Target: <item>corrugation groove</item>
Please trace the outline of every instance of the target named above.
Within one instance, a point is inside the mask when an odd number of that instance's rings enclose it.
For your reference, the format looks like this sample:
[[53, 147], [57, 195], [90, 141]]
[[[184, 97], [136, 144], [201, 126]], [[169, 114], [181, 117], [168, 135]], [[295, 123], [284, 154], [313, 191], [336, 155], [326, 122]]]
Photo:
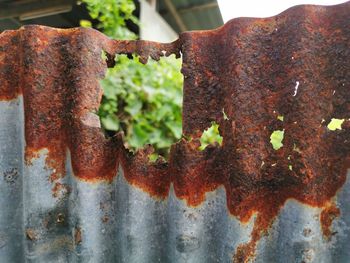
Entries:
[[[350, 167], [350, 2], [336, 6], [297, 6], [275, 17], [261, 19], [247, 18], [234, 19], [216, 30], [185, 32], [175, 42], [166, 44], [144, 41], [126, 41], [112, 40], [92, 29], [57, 29], [40, 26], [26, 26], [18, 30], [2, 32], [0, 39], [0, 262], [294, 262], [336, 262], [345, 263], [350, 261], [350, 181], [346, 178]], [[182, 55], [184, 83], [183, 126], [184, 138], [172, 146], [169, 161], [148, 162], [148, 147], [133, 154], [124, 148], [122, 135], [106, 138], [99, 127], [99, 119], [94, 113], [98, 108], [103, 93], [98, 81], [104, 77], [107, 66], [113, 66], [114, 55], [136, 53], [144, 64], [149, 57], [157, 60], [164, 55]], [[218, 123], [223, 145], [211, 145], [202, 151], [198, 151], [200, 134], [214, 122]], [[271, 145], [270, 136], [275, 130], [284, 131], [283, 146], [276, 151]], [[340, 129], [330, 130], [326, 125], [334, 118], [344, 120]], [[101, 60], [102, 49], [108, 54], [108, 61]]]

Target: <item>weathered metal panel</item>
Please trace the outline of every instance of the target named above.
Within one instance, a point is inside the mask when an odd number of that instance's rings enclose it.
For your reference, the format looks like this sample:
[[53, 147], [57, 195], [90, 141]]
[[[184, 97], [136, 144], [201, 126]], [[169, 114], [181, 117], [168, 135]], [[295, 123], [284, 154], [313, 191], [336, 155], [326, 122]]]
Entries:
[[[57, 29], [39, 26], [27, 26], [15, 31], [5, 31], [0, 37], [0, 262], [290, 262], [350, 262], [350, 181], [347, 176], [350, 160], [350, 25], [350, 2], [335, 7], [297, 6], [273, 18], [260, 19], [238, 18], [213, 31], [184, 32], [175, 43], [165, 44], [142, 41], [114, 41], [91, 29]], [[121, 135], [106, 139], [100, 129], [96, 113], [102, 94], [98, 81], [104, 76], [107, 64], [112, 67], [114, 54], [136, 53], [144, 63], [149, 56], [157, 60], [164, 50], [168, 54], [183, 54], [184, 93], [183, 122], [185, 138], [172, 146], [169, 162], [158, 161], [153, 163], [148, 162], [149, 147], [133, 155], [124, 148]], [[209, 146], [203, 151], [198, 150], [199, 136], [215, 120], [220, 126], [223, 144]], [[277, 129], [285, 131], [282, 149], [275, 151], [270, 144], [270, 134]], [[341, 130], [331, 131], [326, 127], [331, 118], [345, 119]], [[101, 60], [102, 49], [109, 54], [107, 63]]]

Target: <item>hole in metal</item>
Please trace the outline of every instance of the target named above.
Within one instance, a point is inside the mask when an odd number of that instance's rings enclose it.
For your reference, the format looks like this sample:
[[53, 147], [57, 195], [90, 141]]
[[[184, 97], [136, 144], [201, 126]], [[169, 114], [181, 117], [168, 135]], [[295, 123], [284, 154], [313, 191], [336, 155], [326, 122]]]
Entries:
[[[104, 92], [98, 114], [100, 118], [101, 125], [108, 136], [113, 136], [118, 132], [124, 133], [124, 143], [127, 148], [134, 152], [149, 144], [154, 148], [154, 152], [150, 153], [149, 159], [154, 162], [160, 155], [167, 158], [169, 154], [169, 150], [171, 145], [181, 139], [182, 133], [182, 123], [183, 77], [180, 71], [181, 67], [181, 61], [176, 59], [173, 55], [169, 57], [161, 57], [159, 61], [149, 60], [146, 65], [142, 64], [136, 57], [131, 59], [126, 55], [117, 55], [114, 61], [115, 67], [108, 68], [105, 78], [100, 82]], [[109, 65], [113, 64], [108, 54], [102, 51], [102, 59]]]
[[216, 144], [221, 146], [222, 144], [223, 137], [220, 134], [219, 130], [219, 126], [216, 122], [212, 122], [212, 125], [202, 133], [202, 135], [200, 139], [201, 147], [200, 145], [199, 150], [203, 150], [209, 145], [216, 145]]

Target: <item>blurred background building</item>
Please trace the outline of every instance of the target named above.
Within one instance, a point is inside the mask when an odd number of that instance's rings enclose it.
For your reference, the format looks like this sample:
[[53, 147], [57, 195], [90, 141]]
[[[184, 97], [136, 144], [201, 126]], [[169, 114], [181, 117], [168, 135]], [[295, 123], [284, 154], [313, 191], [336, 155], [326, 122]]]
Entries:
[[[140, 20], [140, 27], [130, 23], [128, 25], [129, 29], [136, 33], [143, 39], [167, 42], [176, 39], [179, 32], [191, 30], [197, 30], [212, 29], [222, 25], [223, 23], [218, 4], [216, 0], [135, 0], [136, 7], [135, 14]], [[0, 0], [0, 31], [8, 29], [16, 29], [23, 25], [30, 24], [38, 24], [61, 28], [69, 28], [79, 26], [80, 20], [86, 19], [91, 20], [85, 4], [81, 4], [75, 0]]]

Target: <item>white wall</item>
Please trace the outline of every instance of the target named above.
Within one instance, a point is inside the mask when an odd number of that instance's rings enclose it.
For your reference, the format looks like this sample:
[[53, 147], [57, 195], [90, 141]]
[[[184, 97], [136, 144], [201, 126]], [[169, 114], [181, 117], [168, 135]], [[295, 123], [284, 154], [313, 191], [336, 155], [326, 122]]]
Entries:
[[160, 42], [171, 42], [177, 39], [178, 35], [156, 11], [144, 0], [139, 0], [141, 5], [140, 18], [140, 38], [144, 40], [148, 40]]
[[223, 18], [224, 22], [237, 17], [267, 17], [276, 15], [281, 12], [293, 6], [303, 4], [326, 5], [333, 5], [345, 2], [348, 0], [218, 0], [219, 7]]

